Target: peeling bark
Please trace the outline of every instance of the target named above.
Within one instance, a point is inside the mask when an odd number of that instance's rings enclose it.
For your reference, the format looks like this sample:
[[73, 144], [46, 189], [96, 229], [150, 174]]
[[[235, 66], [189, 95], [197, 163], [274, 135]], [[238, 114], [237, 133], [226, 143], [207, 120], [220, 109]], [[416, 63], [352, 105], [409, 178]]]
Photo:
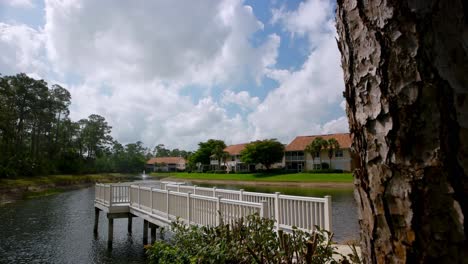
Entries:
[[468, 2], [461, 0], [442, 1], [430, 0], [367, 0], [338, 0], [337, 13], [338, 46], [341, 52], [346, 89], [344, 93], [347, 103], [347, 113], [353, 141], [353, 147], [358, 167], [355, 171], [355, 197], [358, 203], [363, 255], [368, 263], [468, 263], [467, 224], [468, 202]]

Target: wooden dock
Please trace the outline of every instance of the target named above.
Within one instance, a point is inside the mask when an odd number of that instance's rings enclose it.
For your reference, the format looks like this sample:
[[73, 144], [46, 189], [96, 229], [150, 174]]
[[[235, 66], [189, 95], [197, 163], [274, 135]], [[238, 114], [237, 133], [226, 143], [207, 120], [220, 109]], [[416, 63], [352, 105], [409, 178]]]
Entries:
[[98, 229], [99, 212], [105, 212], [108, 219], [108, 244], [112, 246], [113, 236], [113, 221], [117, 218], [128, 218], [128, 232], [132, 233], [132, 217], [139, 217], [144, 220], [143, 231], [143, 243], [148, 244], [148, 230], [151, 229], [151, 243], [155, 241], [156, 228], [167, 226], [177, 219], [187, 224], [216, 226], [222, 221], [229, 222], [254, 213], [258, 213], [263, 217], [275, 220], [275, 228], [290, 231], [294, 226], [307, 231], [313, 231], [316, 225], [331, 232], [332, 228], [331, 205], [331, 195], [321, 198], [285, 195], [278, 193], [273, 194], [230, 190], [192, 186], [168, 182], [142, 182], [142, 183], [96, 184], [95, 193], [95, 216], [94, 231], [97, 235]]

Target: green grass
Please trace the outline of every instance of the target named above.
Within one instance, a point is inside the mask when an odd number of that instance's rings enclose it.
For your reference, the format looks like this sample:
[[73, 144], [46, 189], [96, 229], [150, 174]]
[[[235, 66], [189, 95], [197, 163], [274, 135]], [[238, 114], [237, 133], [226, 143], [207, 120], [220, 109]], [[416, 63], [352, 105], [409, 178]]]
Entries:
[[251, 181], [274, 182], [322, 182], [345, 183], [352, 183], [353, 178], [351, 173], [319, 173], [315, 174], [311, 173], [302, 173], [280, 174], [255, 173], [245, 174], [225, 174], [203, 173], [151, 173], [150, 175], [157, 177], [166, 176], [173, 178], [198, 180], [218, 180], [241, 181]]
[[51, 189], [50, 189], [42, 191], [29, 191], [24, 194], [23, 193], [23, 198], [28, 199], [47, 196], [58, 194], [63, 192], [66, 190], [61, 189], [53, 188]]

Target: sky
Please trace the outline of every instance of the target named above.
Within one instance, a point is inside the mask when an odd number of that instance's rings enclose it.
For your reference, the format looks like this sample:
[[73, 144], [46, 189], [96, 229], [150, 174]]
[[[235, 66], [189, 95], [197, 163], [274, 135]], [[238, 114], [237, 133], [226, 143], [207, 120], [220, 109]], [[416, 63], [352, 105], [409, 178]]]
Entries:
[[149, 148], [161, 143], [170, 148], [195, 150], [198, 143], [212, 138], [224, 140], [228, 145], [270, 138], [275, 138], [287, 145], [295, 136], [348, 132], [348, 124], [343, 96], [344, 84], [334, 22], [335, 1], [323, 0], [291, 1], [275, 0], [120, 1], [109, 0], [0, 0], [0, 73], [5, 76], [23, 72], [34, 78], [46, 80], [50, 85], [58, 84], [69, 90], [72, 96], [70, 118], [75, 121], [93, 114], [103, 115], [112, 127], [112, 136], [123, 144], [141, 141]]

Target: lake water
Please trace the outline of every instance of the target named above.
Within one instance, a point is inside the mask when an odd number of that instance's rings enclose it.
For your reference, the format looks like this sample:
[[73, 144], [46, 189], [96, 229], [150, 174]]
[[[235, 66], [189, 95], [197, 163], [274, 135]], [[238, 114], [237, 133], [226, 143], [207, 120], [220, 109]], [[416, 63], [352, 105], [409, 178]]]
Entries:
[[[59, 194], [51, 196], [21, 201], [0, 207], [0, 263], [145, 263], [145, 257], [142, 240], [143, 220], [134, 217], [132, 236], [127, 235], [127, 219], [114, 219], [114, 240], [112, 250], [107, 249], [107, 220], [105, 214], [100, 213], [99, 232], [97, 237], [93, 236], [94, 210], [94, 187]], [[352, 194], [352, 190], [335, 190], [267, 187], [252, 187], [224, 186], [216, 185], [219, 187], [235, 189], [242, 188], [249, 191], [273, 192], [277, 191], [288, 194], [315, 196], [333, 195], [333, 226], [336, 241], [344, 241], [358, 238], [358, 230], [356, 208]]]

